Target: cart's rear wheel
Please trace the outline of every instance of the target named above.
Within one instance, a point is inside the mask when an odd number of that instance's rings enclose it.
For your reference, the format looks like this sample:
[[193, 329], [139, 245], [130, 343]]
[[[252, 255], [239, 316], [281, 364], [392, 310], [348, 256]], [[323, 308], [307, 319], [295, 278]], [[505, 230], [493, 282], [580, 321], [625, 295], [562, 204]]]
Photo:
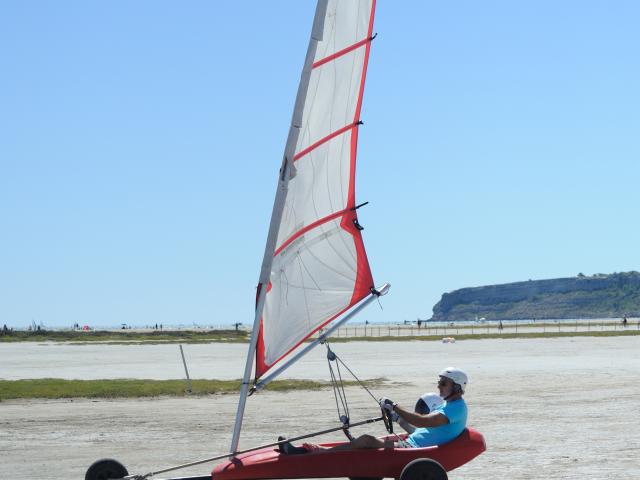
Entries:
[[127, 469], [119, 462], [113, 459], [101, 459], [93, 463], [88, 469], [85, 475], [85, 480], [99, 480], [120, 479], [128, 475]]
[[444, 468], [439, 463], [434, 460], [428, 459], [418, 459], [411, 462], [404, 467], [400, 476], [400, 480], [448, 480], [447, 474]]

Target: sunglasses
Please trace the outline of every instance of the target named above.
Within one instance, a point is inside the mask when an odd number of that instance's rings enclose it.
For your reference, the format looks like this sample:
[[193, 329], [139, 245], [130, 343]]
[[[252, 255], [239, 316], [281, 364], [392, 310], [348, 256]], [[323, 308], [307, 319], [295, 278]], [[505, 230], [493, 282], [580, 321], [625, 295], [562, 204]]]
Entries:
[[448, 385], [448, 382], [445, 380], [439, 379], [437, 383], [438, 386], [444, 387]]

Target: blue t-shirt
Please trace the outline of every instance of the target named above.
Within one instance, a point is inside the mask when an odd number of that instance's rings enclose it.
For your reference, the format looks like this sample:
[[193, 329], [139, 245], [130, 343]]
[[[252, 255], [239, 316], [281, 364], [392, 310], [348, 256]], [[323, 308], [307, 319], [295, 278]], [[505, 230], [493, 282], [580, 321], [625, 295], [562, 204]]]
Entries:
[[444, 414], [449, 420], [448, 424], [435, 427], [418, 428], [405, 440], [414, 447], [419, 448], [444, 444], [454, 439], [460, 435], [466, 427], [467, 415], [467, 407], [465, 402], [462, 398], [450, 402], [446, 402], [444, 406], [433, 411]]

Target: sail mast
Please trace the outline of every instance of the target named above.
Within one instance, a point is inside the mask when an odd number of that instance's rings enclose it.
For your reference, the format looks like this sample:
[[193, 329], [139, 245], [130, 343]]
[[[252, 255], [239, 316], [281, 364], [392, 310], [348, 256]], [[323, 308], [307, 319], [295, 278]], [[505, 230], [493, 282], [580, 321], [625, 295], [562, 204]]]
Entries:
[[286, 199], [289, 181], [294, 160], [295, 149], [302, 124], [302, 115], [308, 90], [311, 73], [317, 45], [322, 39], [328, 0], [318, 0], [310, 40], [298, 90], [292, 119], [279, 176], [277, 189], [272, 214], [259, 280], [255, 313], [250, 343], [242, 382], [239, 402], [237, 410], [230, 452], [235, 453], [238, 447], [239, 439], [249, 387], [264, 306], [278, 234]]

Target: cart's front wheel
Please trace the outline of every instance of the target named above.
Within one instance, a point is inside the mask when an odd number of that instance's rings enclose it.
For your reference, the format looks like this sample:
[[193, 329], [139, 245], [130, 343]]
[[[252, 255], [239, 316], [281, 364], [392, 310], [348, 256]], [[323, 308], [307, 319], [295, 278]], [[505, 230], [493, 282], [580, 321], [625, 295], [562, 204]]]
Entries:
[[113, 459], [102, 459], [93, 463], [88, 469], [85, 475], [85, 480], [101, 480], [120, 479], [128, 475], [127, 469], [119, 462]]
[[447, 474], [443, 467], [439, 463], [434, 460], [428, 459], [417, 459], [406, 465], [401, 473], [400, 480], [448, 480]]

